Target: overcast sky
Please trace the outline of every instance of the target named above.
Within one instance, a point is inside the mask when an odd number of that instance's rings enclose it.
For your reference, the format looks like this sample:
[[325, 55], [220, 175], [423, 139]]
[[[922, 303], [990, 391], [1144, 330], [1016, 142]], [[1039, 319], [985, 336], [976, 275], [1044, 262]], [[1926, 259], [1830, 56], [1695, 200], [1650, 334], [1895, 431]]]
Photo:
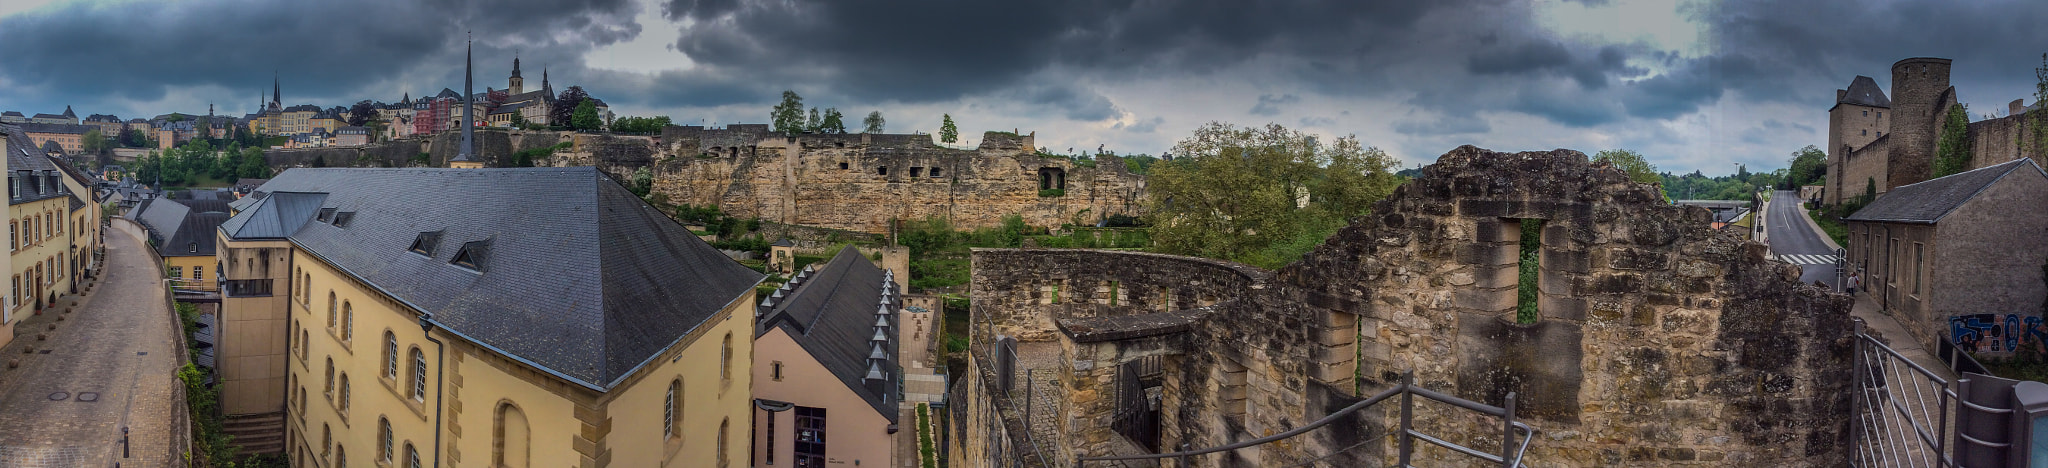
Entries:
[[942, 113], [951, 113], [967, 137], [988, 130], [1037, 131], [1039, 144], [1057, 152], [1101, 146], [1119, 153], [1160, 153], [1203, 122], [1274, 123], [1331, 136], [1354, 134], [1414, 166], [1464, 143], [1502, 150], [1630, 148], [1666, 171], [1728, 173], [1736, 162], [1776, 169], [1801, 145], [1822, 145], [1832, 93], [1862, 73], [1889, 89], [1889, 64], [1906, 57], [1937, 56], [1955, 59], [1953, 82], [1977, 119], [2033, 92], [2034, 69], [2048, 50], [2048, 2], [2037, 0], [1606, 0], [1261, 1], [1083, 0], [968, 2], [953, 0], [355, 0], [340, 2], [228, 0], [138, 1], [3, 0], [0, 8], [0, 111], [114, 113], [127, 119], [172, 112], [252, 113], [270, 93], [273, 72], [282, 80], [285, 103], [338, 106], [364, 99], [391, 101], [460, 87], [464, 30], [476, 34], [477, 87], [504, 87], [515, 52], [532, 89], [545, 66], [557, 90], [579, 84], [623, 115], [669, 115], [679, 124], [763, 123], [782, 89], [799, 91], [808, 105], [842, 109], [852, 127], [871, 109], [885, 113], [889, 132], [936, 131]]

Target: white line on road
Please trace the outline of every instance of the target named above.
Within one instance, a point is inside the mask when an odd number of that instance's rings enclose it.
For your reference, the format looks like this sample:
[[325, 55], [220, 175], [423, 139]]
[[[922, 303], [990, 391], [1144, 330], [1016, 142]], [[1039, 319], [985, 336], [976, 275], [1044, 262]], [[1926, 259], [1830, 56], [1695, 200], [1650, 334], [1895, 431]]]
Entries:
[[1778, 256], [1780, 260], [1790, 263], [1800, 265], [1819, 265], [1832, 264], [1836, 262], [1836, 256], [1830, 255], [1786, 254]]

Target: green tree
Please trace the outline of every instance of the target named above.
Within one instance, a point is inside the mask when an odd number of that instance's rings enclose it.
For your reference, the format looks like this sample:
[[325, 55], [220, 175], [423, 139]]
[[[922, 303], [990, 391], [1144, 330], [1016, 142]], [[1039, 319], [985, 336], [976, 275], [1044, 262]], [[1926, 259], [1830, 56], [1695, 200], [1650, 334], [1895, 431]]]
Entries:
[[781, 102], [775, 106], [771, 112], [771, 122], [773, 131], [787, 135], [795, 135], [803, 132], [804, 119], [802, 98], [792, 90], [783, 91]]
[[944, 143], [955, 143], [958, 139], [958, 128], [949, 114], [943, 114], [942, 123], [939, 133], [940, 141]]
[[808, 116], [804, 125], [805, 132], [812, 133], [817, 133], [821, 131], [822, 124], [822, 120], [818, 109], [814, 107], [809, 109]]
[[1384, 198], [1400, 182], [1389, 172], [1398, 162], [1377, 149], [1362, 146], [1353, 135], [1344, 137], [1331, 144], [1320, 143], [1315, 136], [1273, 124], [1262, 127], [1237, 127], [1222, 123], [1209, 123], [1172, 147], [1177, 159], [1151, 165], [1145, 219], [1152, 228], [1151, 237], [1162, 252], [1239, 261], [1272, 268], [1291, 262], [1326, 238], [1349, 219], [1366, 213], [1371, 202]]
[[86, 132], [82, 137], [81, 142], [81, 149], [84, 153], [96, 155], [103, 153], [109, 149], [110, 140], [104, 136], [101, 130], [95, 128]]
[[883, 133], [885, 128], [886, 122], [882, 114], [878, 111], [873, 111], [864, 118], [863, 122], [864, 128], [863, 133], [872, 133], [876, 134]]
[[1968, 170], [1973, 159], [1968, 136], [1968, 120], [1966, 106], [1959, 103], [1950, 107], [1946, 115], [1938, 138], [1932, 178], [1938, 178]]
[[1826, 172], [1826, 156], [1823, 151], [1812, 145], [1808, 145], [1793, 153], [1788, 168], [1788, 180], [1793, 187], [1820, 184]]
[[573, 115], [571, 123], [572, 127], [576, 130], [599, 130], [602, 126], [602, 122], [599, 118], [593, 101], [587, 99], [578, 104]]
[[575, 111], [580, 108], [581, 104], [590, 99], [587, 93], [579, 86], [571, 86], [560, 93], [554, 104], [549, 108], [548, 125], [552, 126], [563, 127], [573, 126], [573, 122]]
[[1606, 162], [1626, 173], [1632, 181], [1656, 185], [1662, 185], [1662, 179], [1658, 174], [1655, 166], [1647, 162], [1641, 154], [1631, 150], [1623, 149], [1615, 149], [1598, 152], [1593, 159], [1594, 162]]
[[637, 169], [631, 176], [629, 190], [636, 195], [645, 198], [651, 191], [652, 177], [651, 170], [644, 166]]
[[239, 167], [236, 174], [240, 178], [251, 178], [260, 179], [269, 178], [271, 174], [261, 148], [243, 148]]
[[821, 133], [842, 134], [846, 133], [846, 129], [841, 112], [834, 108], [826, 108], [823, 113], [819, 130]]
[[346, 123], [350, 126], [364, 126], [372, 120], [378, 112], [380, 105], [370, 100], [362, 100], [352, 105], [348, 110], [348, 115]]

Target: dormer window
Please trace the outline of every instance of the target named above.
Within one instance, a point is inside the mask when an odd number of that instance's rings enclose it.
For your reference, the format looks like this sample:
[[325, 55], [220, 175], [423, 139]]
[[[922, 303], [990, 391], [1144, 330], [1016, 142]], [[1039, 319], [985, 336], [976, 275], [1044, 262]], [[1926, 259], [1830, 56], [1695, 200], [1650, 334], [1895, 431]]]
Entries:
[[411, 252], [432, 258], [437, 247], [443, 231], [420, 232], [409, 249]]
[[346, 228], [352, 219], [355, 212], [339, 212], [334, 214], [334, 217], [332, 223], [336, 228]]
[[317, 220], [321, 222], [330, 222], [336, 210], [335, 208], [322, 208], [317, 216]]
[[489, 252], [489, 240], [466, 242], [450, 261], [451, 264], [479, 272], [487, 260]]

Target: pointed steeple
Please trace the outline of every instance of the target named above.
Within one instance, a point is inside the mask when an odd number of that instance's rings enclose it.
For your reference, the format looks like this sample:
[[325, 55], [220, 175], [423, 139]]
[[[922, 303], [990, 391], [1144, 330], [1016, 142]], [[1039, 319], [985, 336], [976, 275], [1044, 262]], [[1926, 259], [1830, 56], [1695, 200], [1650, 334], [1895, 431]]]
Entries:
[[460, 122], [462, 135], [458, 153], [450, 162], [450, 167], [467, 167], [474, 168], [482, 166], [479, 160], [475, 158], [473, 153], [474, 111], [472, 74], [473, 70], [473, 38], [466, 47], [465, 64], [465, 88], [463, 94], [463, 117]]
[[272, 107], [281, 107], [281, 84], [274, 72], [274, 77]]
[[515, 51], [515, 58], [511, 76], [516, 78], [521, 76], [520, 61]]

